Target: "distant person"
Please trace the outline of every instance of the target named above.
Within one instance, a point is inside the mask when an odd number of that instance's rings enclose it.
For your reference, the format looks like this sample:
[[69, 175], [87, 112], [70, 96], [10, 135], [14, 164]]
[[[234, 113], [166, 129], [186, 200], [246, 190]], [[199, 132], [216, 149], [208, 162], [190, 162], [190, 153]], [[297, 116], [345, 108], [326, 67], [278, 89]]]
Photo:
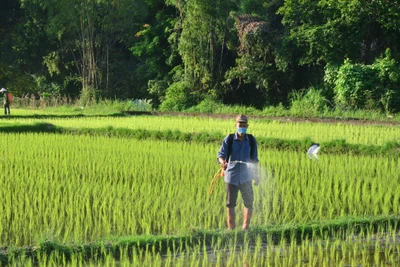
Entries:
[[6, 115], [10, 115], [10, 102], [9, 93], [5, 88], [1, 88], [3, 89], [0, 89], [0, 92], [4, 93], [3, 94], [3, 98], [4, 114]]
[[218, 161], [225, 170], [224, 177], [226, 188], [226, 198], [227, 216], [228, 230], [234, 230], [236, 222], [235, 209], [239, 191], [240, 191], [244, 204], [243, 230], [248, 230], [253, 211], [254, 194], [253, 191], [252, 180], [255, 179], [255, 185], [259, 185], [258, 161], [258, 152], [256, 139], [251, 135], [246, 133], [248, 126], [248, 118], [244, 115], [238, 115], [236, 118], [236, 132], [225, 137], [218, 153]]

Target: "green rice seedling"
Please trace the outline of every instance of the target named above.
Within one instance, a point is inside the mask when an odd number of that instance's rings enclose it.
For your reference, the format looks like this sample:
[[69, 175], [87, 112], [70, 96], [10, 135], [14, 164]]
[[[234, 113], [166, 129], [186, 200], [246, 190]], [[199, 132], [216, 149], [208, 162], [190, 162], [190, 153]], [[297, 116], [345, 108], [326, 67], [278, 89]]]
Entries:
[[217, 241], [212, 249], [208, 248], [204, 243], [182, 251], [168, 249], [165, 254], [157, 252], [152, 245], [139, 250], [135, 249], [122, 248], [121, 252], [117, 258], [105, 250], [91, 258], [87, 258], [81, 253], [74, 253], [68, 258], [57, 252], [49, 254], [38, 253], [35, 262], [23, 255], [19, 258], [14, 258], [8, 266], [33, 266], [33, 264], [43, 266], [154, 266], [243, 266], [296, 266], [300, 265], [313, 266], [384, 266], [388, 265], [397, 266], [400, 262], [397, 256], [399, 251], [398, 238], [397, 232], [397, 241], [389, 240], [394, 232], [384, 232], [380, 230], [372, 232], [368, 230], [362, 236], [349, 229], [345, 237], [341, 234], [330, 236], [312, 238], [311, 240], [305, 240], [300, 244], [296, 242], [283, 240], [277, 245], [256, 241], [255, 247], [249, 241], [239, 244], [233, 239], [220, 246], [221, 242]]
[[[400, 188], [395, 178], [398, 160], [388, 161], [386, 157], [338, 155], [327, 156], [322, 160], [315, 162], [308, 160], [306, 156], [298, 153], [284, 152], [265, 151], [267, 159], [265, 161], [269, 168], [271, 176], [266, 180], [273, 185], [270, 192], [265, 192], [258, 198], [265, 197], [270, 198], [273, 222], [284, 223], [287, 218], [299, 222], [303, 220], [321, 220], [350, 215], [363, 216], [384, 214], [388, 215], [396, 212], [395, 208], [398, 204], [393, 205], [392, 201]], [[382, 203], [387, 203], [384, 208]]]
[[[92, 128], [117, 129], [126, 129], [135, 130], [142, 129], [150, 131], [178, 131], [186, 133], [201, 133], [206, 132], [210, 133], [217, 132], [224, 136], [235, 131], [233, 119], [220, 119], [208, 117], [161, 116], [134, 116], [126, 117], [98, 116], [96, 117], [78, 117], [74, 118], [68, 117], [64, 118], [60, 117], [28, 118], [16, 117], [1, 121], [0, 125], [19, 125], [39, 123], [46, 123], [65, 128], [69, 128], [88, 129]], [[400, 134], [396, 125], [385, 125], [333, 123], [291, 122], [283, 122], [274, 120], [258, 119], [250, 120], [249, 132], [260, 138], [274, 138], [286, 140], [301, 140], [309, 138], [315, 142], [326, 142], [338, 140], [343, 140], [350, 144], [382, 145], [400, 140]]]
[[[207, 193], [209, 182], [218, 167], [215, 161], [216, 148], [211, 145], [200, 145], [185, 143], [138, 141], [121, 138], [78, 136], [64, 136], [37, 134], [12, 134], [3, 136], [4, 147], [14, 150], [2, 160], [2, 214], [0, 218], [4, 232], [1, 244], [29, 245], [42, 238], [63, 241], [88, 241], [110, 235], [163, 234], [187, 231], [194, 228], [213, 229], [225, 229], [223, 181], [219, 182], [213, 195], [209, 197]], [[262, 168], [268, 170], [260, 186], [255, 188], [256, 200], [253, 224], [260, 225], [291, 223], [334, 219], [343, 216], [369, 216], [393, 213], [398, 204], [395, 197], [400, 187], [395, 181], [397, 161], [386, 163], [386, 158], [354, 156], [329, 156], [317, 162], [310, 161], [305, 154], [291, 152], [261, 151]], [[238, 219], [242, 215], [239, 208]]]
[[[0, 222], [2, 229], [0, 244], [4, 246], [23, 246], [52, 241], [71, 243], [91, 242], [109, 236], [154, 235], [176, 234], [190, 232], [199, 229], [225, 229], [224, 182], [220, 179], [212, 196], [207, 196], [209, 182], [219, 167], [215, 159], [218, 148], [214, 145], [183, 142], [169, 142], [97, 136], [80, 136], [37, 134], [2, 134], [0, 136], [1, 147], [6, 151], [1, 161]], [[267, 226], [273, 224], [291, 224], [341, 219], [353, 216], [371, 216], [396, 214], [400, 189], [396, 179], [398, 160], [380, 156], [325, 155], [317, 161], [311, 161], [306, 154], [287, 151], [261, 150], [260, 157], [263, 176], [260, 186], [255, 187], [255, 210], [252, 226]], [[315, 263], [315, 258], [308, 249], [314, 246], [304, 242], [300, 257], [305, 257]], [[229, 257], [228, 264], [235, 264], [253, 256], [244, 251], [241, 258]], [[176, 243], [172, 255], [183, 250], [182, 244]], [[242, 201], [238, 200], [238, 220], [242, 215]], [[199, 243], [198, 252], [204, 253], [204, 244]], [[228, 255], [236, 254], [236, 247]], [[279, 256], [274, 261], [278, 262]]]

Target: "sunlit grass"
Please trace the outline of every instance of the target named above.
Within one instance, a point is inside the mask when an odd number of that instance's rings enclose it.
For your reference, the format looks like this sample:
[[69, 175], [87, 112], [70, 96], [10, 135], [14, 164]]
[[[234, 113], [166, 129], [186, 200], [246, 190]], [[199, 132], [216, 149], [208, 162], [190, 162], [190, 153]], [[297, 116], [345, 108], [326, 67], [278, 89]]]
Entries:
[[[16, 117], [0, 120], [0, 126], [29, 124], [44, 122], [57, 126], [69, 128], [98, 128], [111, 127], [109, 128], [141, 129], [157, 131], [178, 130], [185, 133], [213, 132], [225, 135], [235, 131], [235, 124], [234, 119], [221, 119], [205, 117], [153, 116], [103, 117], [90, 117], [62, 118], [58, 117], [42, 118], [36, 118], [32, 117], [26, 118]], [[296, 140], [309, 138], [315, 142], [326, 142], [334, 140], [343, 140], [348, 143], [353, 144], [383, 145], [389, 142], [399, 142], [400, 138], [400, 133], [398, 126], [380, 125], [358, 125], [339, 123], [333, 123], [327, 124], [317, 123], [289, 122], [285, 123], [277, 121], [263, 120], [259, 120], [249, 121], [249, 132], [260, 138], [277, 138], [287, 140]]]
[[345, 236], [340, 232], [332, 236], [315, 237], [303, 240], [299, 245], [294, 239], [288, 240], [282, 240], [277, 244], [265, 242], [266, 239], [270, 240], [271, 236], [256, 236], [250, 239], [245, 237], [244, 242], [235, 242], [235, 236], [228, 242], [222, 241], [220, 237], [215, 239], [210, 246], [200, 242], [197, 246], [183, 248], [182, 244], [173, 242], [161, 252], [157, 245], [150, 245], [142, 249], [131, 248], [122, 246], [113, 248], [104, 246], [93, 254], [91, 258], [87, 258], [87, 253], [82, 251], [69, 254], [54, 251], [50, 253], [42, 251], [34, 253], [35, 257], [27, 257], [23, 254], [15, 257], [10, 257], [9, 266], [35, 266], [34, 262], [39, 262], [41, 266], [397, 266], [400, 262], [398, 255], [400, 250], [399, 237], [395, 229], [381, 229], [374, 231], [367, 229], [361, 233], [349, 231]]
[[[224, 184], [220, 179], [211, 197], [207, 194], [210, 182], [219, 167], [216, 161], [218, 146], [211, 144], [180, 143], [94, 136], [81, 136], [34, 134], [0, 134], [0, 145], [5, 153], [1, 161], [0, 218], [1, 245], [23, 246], [37, 243], [44, 238], [64, 242], [88, 242], [112, 235], [117, 236], [148, 234], [172, 234], [189, 232], [195, 229], [225, 229]], [[399, 210], [400, 186], [397, 180], [398, 159], [376, 156], [322, 155], [319, 161], [311, 161], [306, 154], [286, 151], [260, 150], [260, 157], [263, 176], [261, 185], [255, 188], [255, 212], [252, 225], [259, 226], [329, 220], [346, 216], [370, 216], [395, 214]], [[241, 219], [241, 208], [238, 208], [238, 223]], [[242, 206], [240, 198], [238, 207]]]
[[[141, 140], [118, 137], [21, 133], [0, 133], [0, 146], [2, 150], [0, 181], [0, 246], [15, 247], [42, 244], [47, 241], [71, 244], [78, 244], [118, 237], [143, 235], [156, 236], [191, 233], [201, 229], [218, 231], [226, 228], [224, 183], [218, 179], [213, 195], [207, 194], [211, 180], [219, 168], [215, 158], [220, 144]], [[336, 219], [345, 221], [347, 217], [389, 216], [398, 214], [400, 207], [400, 186], [398, 182], [399, 157], [378, 155], [324, 154], [322, 149], [318, 161], [310, 160], [305, 153], [261, 148], [259, 152], [262, 175], [261, 184], [255, 188], [255, 210], [251, 227], [264, 227], [310, 223], [317, 224]], [[75, 252], [70, 255], [56, 251], [50, 253], [38, 252], [37, 258], [9, 255], [10, 266], [34, 266], [39, 262], [44, 266], [237, 266], [297, 266], [305, 263], [311, 266], [399, 266], [400, 241], [397, 228], [374, 229], [364, 226], [353, 233], [339, 231], [333, 236], [321, 236], [315, 232], [316, 237], [297, 244], [295, 237], [290, 241], [282, 240], [280, 244], [265, 242], [269, 237], [261, 236], [250, 242], [239, 243], [234, 239], [227, 243], [216, 237], [212, 246], [201, 243], [189, 248], [179, 249], [179, 243], [160, 251], [152, 245], [143, 250], [120, 247], [116, 257], [115, 251], [104, 248], [90, 257], [83, 252]], [[87, 117], [7, 118], [0, 120], [0, 126], [33, 124], [41, 122], [68, 128], [118, 128], [189, 132], [208, 132], [226, 134], [234, 131], [234, 120], [193, 117], [144, 116], [124, 117]], [[284, 139], [299, 139], [307, 137], [319, 142], [340, 139], [359, 144], [382, 144], [400, 139], [397, 127], [391, 126], [303, 123], [287, 123], [265, 120], [251, 120], [249, 131], [257, 137], [274, 137]], [[239, 197], [236, 223], [242, 224], [242, 201]], [[19, 110], [21, 116], [32, 115], [30, 111]]]

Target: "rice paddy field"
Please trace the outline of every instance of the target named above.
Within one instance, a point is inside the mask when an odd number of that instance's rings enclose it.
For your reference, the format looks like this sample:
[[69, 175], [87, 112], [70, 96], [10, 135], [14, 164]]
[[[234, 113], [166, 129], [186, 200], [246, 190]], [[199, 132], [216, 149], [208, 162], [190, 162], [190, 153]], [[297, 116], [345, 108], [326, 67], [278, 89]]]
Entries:
[[[39, 114], [39, 118], [31, 117], [26, 118], [22, 117], [12, 117], [6, 120], [0, 120], [0, 126], [15, 125], [26, 125], [43, 122], [66, 128], [121, 128], [134, 130], [141, 129], [145, 129], [151, 131], [171, 131], [178, 130], [184, 133], [203, 132], [217, 132], [225, 135], [231, 133], [234, 129], [234, 120], [207, 117], [163, 116], [147, 116], [137, 116], [133, 119], [129, 116], [119, 116], [121, 117], [108, 116], [74, 117], [76, 118], [58, 116], [48, 117], [44, 115], [41, 119]], [[289, 140], [295, 140], [307, 138], [320, 142], [336, 140], [346, 140], [347, 143], [354, 144], [384, 145], [386, 143], [400, 140], [400, 133], [398, 125], [359, 125], [339, 122], [326, 124], [324, 123], [302, 122], [285, 122], [267, 119], [258, 119], [252, 120], [250, 115], [249, 131], [256, 136], [261, 137], [279, 138]]]
[[[323, 153], [323, 146], [318, 160], [311, 160], [305, 152], [259, 148], [261, 183], [255, 189], [255, 205], [250, 231], [226, 232], [225, 186], [222, 178], [217, 180], [213, 193], [208, 195], [212, 178], [218, 175], [217, 153], [221, 142], [212, 143], [150, 140], [113, 136], [18, 132], [1, 132], [1, 127], [32, 124], [40, 122], [67, 128], [98, 128], [111, 127], [135, 130], [180, 131], [185, 133], [212, 132], [227, 134], [235, 130], [233, 120], [209, 118], [153, 116], [135, 116], [111, 117], [103, 116], [34, 118], [21, 116], [0, 120], [0, 146], [2, 150], [0, 181], [0, 264], [13, 266], [400, 266], [400, 237], [398, 221], [400, 209], [399, 155], [362, 155]], [[320, 141], [342, 139], [354, 144], [380, 145], [399, 141], [400, 132], [398, 126], [386, 126], [281, 122], [258, 119], [250, 122], [249, 132], [255, 135], [291, 139], [309, 138]], [[241, 225], [243, 205], [240, 198], [237, 209], [237, 224]], [[98, 250], [89, 253], [83, 249], [85, 244], [98, 244]], [[146, 241], [136, 246], [129, 241], [139, 237]], [[183, 236], [188, 239], [171, 238]]]

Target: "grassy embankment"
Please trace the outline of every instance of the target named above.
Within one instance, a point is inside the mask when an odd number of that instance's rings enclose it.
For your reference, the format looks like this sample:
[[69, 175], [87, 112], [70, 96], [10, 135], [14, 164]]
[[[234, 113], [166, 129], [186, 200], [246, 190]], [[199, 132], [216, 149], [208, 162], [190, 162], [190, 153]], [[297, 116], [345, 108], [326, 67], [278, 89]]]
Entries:
[[67, 261], [73, 254], [79, 253], [84, 258], [89, 259], [95, 256], [97, 260], [103, 256], [112, 254], [114, 258], [118, 259], [125, 250], [132, 251], [149, 250], [153, 253], [166, 253], [172, 251], [176, 254], [192, 247], [199, 246], [208, 247], [214, 245], [215, 240], [218, 240], [218, 245], [222, 247], [231, 243], [253, 245], [262, 240], [265, 244], [274, 245], [282, 244], [282, 242], [299, 244], [307, 240], [336, 238], [345, 240], [348, 235], [370, 235], [377, 232], [384, 232], [388, 229], [395, 231], [399, 229], [400, 225], [400, 218], [392, 216], [380, 216], [376, 217], [364, 217], [344, 218], [337, 220], [310, 223], [306, 224], [272, 226], [266, 227], [254, 227], [247, 231], [237, 231], [215, 230], [216, 231], [194, 230], [191, 234], [177, 235], [153, 235], [131, 236], [109, 238], [101, 241], [85, 244], [64, 244], [46, 240], [40, 243], [36, 246], [28, 247], [15, 247], [1, 248], [0, 259], [0, 263], [5, 265], [8, 264], [10, 259], [17, 258], [21, 256], [30, 258], [37, 260], [38, 255], [50, 255], [56, 253]]

